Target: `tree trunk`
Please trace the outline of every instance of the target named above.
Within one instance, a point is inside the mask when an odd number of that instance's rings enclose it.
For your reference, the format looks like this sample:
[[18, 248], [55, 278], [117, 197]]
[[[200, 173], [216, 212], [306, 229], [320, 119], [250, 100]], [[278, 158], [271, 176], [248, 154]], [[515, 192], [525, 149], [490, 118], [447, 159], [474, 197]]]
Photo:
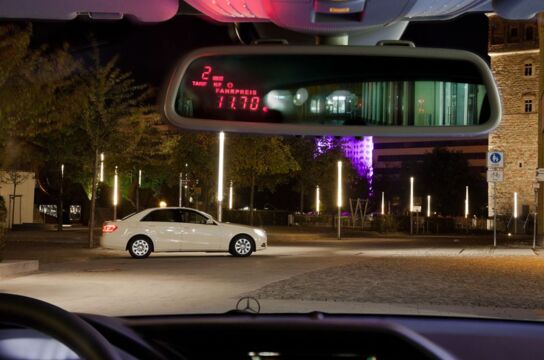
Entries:
[[304, 209], [304, 187], [302, 183], [300, 186], [300, 203], [299, 210], [300, 208], [300, 213], [303, 213]]
[[251, 178], [250, 201], [250, 225], [253, 225], [254, 223], [254, 201], [255, 181], [255, 175], [256, 174], [252, 173]]
[[11, 218], [10, 227], [13, 228], [15, 217], [16, 197], [17, 178], [16, 175], [12, 178], [14, 178], [13, 183], [13, 188], [11, 214]]
[[89, 237], [88, 242], [89, 248], [93, 248], [95, 246], [94, 241], [94, 237], [95, 215], [96, 204], [97, 188], [97, 179], [98, 159], [99, 157], [98, 150], [96, 150], [95, 153], [93, 172], [92, 183], [91, 206], [90, 212], [89, 223]]

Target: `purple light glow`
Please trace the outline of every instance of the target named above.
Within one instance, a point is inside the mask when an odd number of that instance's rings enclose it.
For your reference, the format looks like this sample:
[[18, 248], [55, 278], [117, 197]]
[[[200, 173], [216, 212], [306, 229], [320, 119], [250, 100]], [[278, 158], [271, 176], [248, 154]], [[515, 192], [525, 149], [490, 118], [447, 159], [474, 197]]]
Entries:
[[[360, 176], [366, 178], [369, 184], [369, 190], [371, 193], [371, 187], [373, 172], [372, 154], [374, 149], [373, 140], [373, 136], [366, 136], [358, 140], [356, 137], [344, 137], [340, 140], [342, 144], [342, 148], [346, 157], [349, 159], [359, 175]], [[330, 150], [333, 146], [334, 138], [329, 136], [327, 137], [318, 138], [316, 142], [316, 156]]]

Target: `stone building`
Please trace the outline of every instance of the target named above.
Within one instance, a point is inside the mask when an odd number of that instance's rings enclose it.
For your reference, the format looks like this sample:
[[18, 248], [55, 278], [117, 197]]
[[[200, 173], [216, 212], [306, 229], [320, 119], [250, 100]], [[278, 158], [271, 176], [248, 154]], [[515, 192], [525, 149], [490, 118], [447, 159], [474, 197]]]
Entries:
[[[518, 192], [518, 209], [521, 219], [525, 219], [529, 211], [533, 211], [535, 206], [535, 195], [533, 185], [535, 181], [535, 171], [537, 167], [538, 149], [538, 104], [537, 100], [539, 76], [539, 54], [538, 29], [536, 19], [532, 21], [512, 21], [503, 19], [493, 14], [489, 14], [489, 24], [488, 49], [491, 60], [491, 65], [500, 93], [503, 105], [503, 115], [499, 127], [489, 135], [489, 150], [504, 151], [504, 182], [497, 184], [497, 215], [509, 216], [513, 213], [514, 193]], [[493, 215], [493, 184], [489, 184], [489, 215]]]

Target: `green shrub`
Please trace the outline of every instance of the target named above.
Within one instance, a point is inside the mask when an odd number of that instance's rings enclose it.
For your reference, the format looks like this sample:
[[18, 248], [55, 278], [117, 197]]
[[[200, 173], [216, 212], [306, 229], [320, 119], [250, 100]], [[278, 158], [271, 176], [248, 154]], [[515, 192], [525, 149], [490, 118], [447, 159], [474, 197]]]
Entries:
[[398, 231], [398, 223], [395, 217], [391, 215], [386, 215], [382, 216], [379, 216], [375, 221], [375, 229], [373, 229], [382, 233], [389, 232], [394, 232]]

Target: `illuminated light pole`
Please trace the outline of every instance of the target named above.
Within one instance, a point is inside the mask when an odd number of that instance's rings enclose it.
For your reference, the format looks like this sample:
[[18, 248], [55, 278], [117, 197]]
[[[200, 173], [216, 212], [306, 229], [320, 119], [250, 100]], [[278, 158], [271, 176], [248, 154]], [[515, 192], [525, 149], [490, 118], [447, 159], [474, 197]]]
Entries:
[[180, 208], [183, 204], [183, 173], [179, 173], [179, 192], [178, 201], [178, 205]]
[[410, 177], [410, 202], [409, 206], [410, 216], [410, 233], [412, 236], [413, 232], [413, 221], [414, 201], [414, 177]]
[[320, 212], [320, 190], [319, 186], [316, 186], [316, 197], [315, 201], [316, 213], [318, 216]]
[[219, 136], [219, 153], [218, 172], [218, 176], [217, 199], [217, 213], [218, 221], [221, 222], [222, 220], [222, 211], [223, 189], [223, 177], [224, 155], [224, 147], [225, 133], [220, 131]]
[[233, 183], [231, 179], [229, 189], [229, 210], [232, 210], [233, 204]]
[[428, 234], [429, 232], [430, 226], [431, 208], [431, 196], [429, 195], [427, 195], [427, 218], [426, 225]]
[[469, 214], [469, 188], [470, 187], [466, 186], [465, 203], [465, 219], [467, 219]]
[[100, 182], [104, 182], [104, 162], [105, 156], [104, 158], [104, 153], [101, 153], [100, 156], [100, 167], [99, 180]]
[[517, 227], [518, 209], [518, 193], [516, 192], [514, 192], [514, 205], [513, 209], [514, 225], [514, 233], [517, 234]]
[[113, 220], [115, 221], [117, 218], [118, 195], [118, 169], [116, 165], [115, 167], [114, 180], [113, 199]]
[[142, 169], [138, 170], [138, 180], [136, 194], [136, 211], [139, 212], [139, 194], [141, 186], [142, 180]]
[[385, 197], [384, 192], [382, 192], [381, 203], [381, 214], [382, 216], [385, 215]]
[[340, 241], [341, 237], [341, 217], [342, 199], [343, 195], [342, 194], [342, 161], [338, 161], [337, 165], [338, 171], [337, 197], [338, 216], [337, 227], [337, 237]]
[[60, 179], [59, 200], [59, 210], [57, 214], [58, 218], [58, 226], [57, 230], [62, 232], [63, 220], [63, 188], [64, 168], [64, 164], [61, 164], [61, 175]]

